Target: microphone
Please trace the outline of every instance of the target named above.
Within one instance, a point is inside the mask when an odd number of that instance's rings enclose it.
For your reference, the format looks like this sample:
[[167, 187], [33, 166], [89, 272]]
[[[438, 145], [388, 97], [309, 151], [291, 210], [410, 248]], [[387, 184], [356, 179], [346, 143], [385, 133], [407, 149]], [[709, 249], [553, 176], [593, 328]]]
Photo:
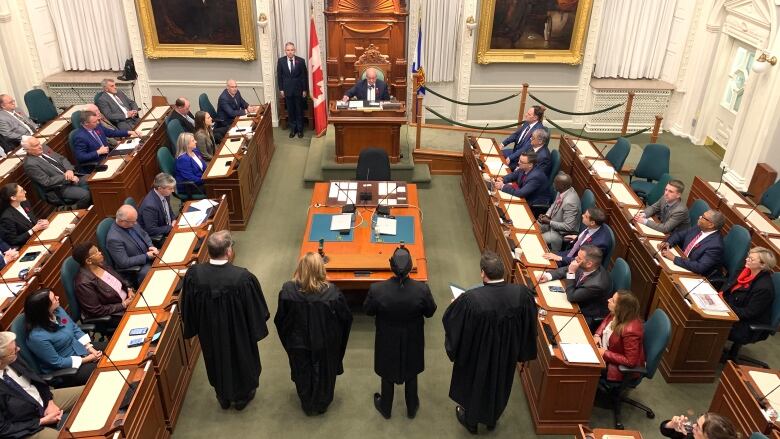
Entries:
[[[598, 160], [598, 158], [596, 158], [592, 160], [591, 159], [589, 167], [585, 171], [589, 173], [593, 170], [593, 166]], [[599, 152], [599, 157], [603, 157], [603, 153], [606, 148], [609, 144], [605, 144]], [[617, 170], [615, 170], [615, 173], [617, 173]]]
[[257, 92], [255, 87], [251, 87], [257, 99], [259, 104], [262, 105], [262, 101]]
[[142, 104], [147, 111], [147, 112], [150, 111], [150, 108], [147, 106], [145, 102], [142, 102]]
[[559, 330], [552, 334], [552, 329], [548, 323], [543, 323], [543, 329], [550, 343], [550, 345], [554, 347], [558, 345], [556, 338], [571, 321], [575, 319], [578, 315], [582, 315], [582, 310], [578, 309], [566, 322]]
[[[347, 200], [347, 204], [345, 204], [342, 208], [342, 213], [351, 213], [355, 212], [355, 201], [351, 199], [348, 192], [344, 191], [341, 187], [339, 183], [340, 182], [334, 182], [330, 184], [334, 184], [341, 193], [345, 194]], [[352, 203], [351, 204], [348, 202], [352, 201]]]
[[49, 250], [47, 246], [42, 242], [37, 232], [31, 228], [30, 231], [32, 235], [38, 243], [40, 245], [45, 249], [50, 256], [54, 253], [53, 252]]
[[163, 93], [160, 89], [159, 87], [155, 87], [155, 88], [161, 97], [162, 97], [166, 98], [167, 101], [167, 98]]
[[699, 286], [708, 279], [702, 277], [701, 281], [692, 288], [683, 296], [683, 300], [686, 300], [689, 295]]
[[489, 121], [483, 128], [477, 137], [472, 144], [473, 149], [474, 147], [478, 148], [479, 146], [478, 142], [485, 130], [489, 124]]
[[760, 398], [758, 400], [759, 403], [763, 401], [767, 400], [768, 397], [779, 388], [780, 388], [780, 384], [779, 384], [776, 386], [770, 391]]
[[[121, 409], [126, 409], [129, 405], [131, 400], [138, 385], [139, 381], [136, 381], [132, 383], [128, 381], [124, 374], [111, 359], [109, 355], [104, 350], [103, 355], [120, 376], [128, 387], [128, 390], [125, 395], [119, 407]], [[67, 432], [70, 434], [70, 431]]]
[[146, 309], [152, 317], [157, 326], [156, 330], [155, 330], [154, 334], [161, 333], [164, 328], [166, 322], [162, 322], [158, 321], [154, 313], [145, 298], [142, 292], [138, 292], [139, 296], [144, 303]]
[[724, 198], [719, 194], [719, 190], [723, 182], [725, 173], [726, 171], [726, 167], [725, 165], [721, 167], [722, 172], [719, 179], [719, 183], [715, 190], [715, 194], [719, 201], [716, 207], [716, 210], [719, 209], [722, 203]]
[[7, 282], [2, 274], [2, 270], [0, 270], [0, 278], [5, 286], [13, 296], [13, 297], [17, 297], [18, 295], [18, 293], [13, 291], [8, 281]]
[[174, 272], [180, 280], [183, 280], [183, 276], [179, 273], [179, 271], [164, 261], [158, 254], [155, 258], [156, 259], [160, 261], [164, 266], [165, 267]]
[[327, 264], [329, 261], [329, 257], [325, 254], [324, 249], [324, 245], [325, 241], [323, 237], [319, 240], [318, 253], [321, 257], [322, 258], [324, 263]]
[[75, 87], [71, 87], [71, 89], [77, 96], [81, 101], [85, 101], [85, 100]]

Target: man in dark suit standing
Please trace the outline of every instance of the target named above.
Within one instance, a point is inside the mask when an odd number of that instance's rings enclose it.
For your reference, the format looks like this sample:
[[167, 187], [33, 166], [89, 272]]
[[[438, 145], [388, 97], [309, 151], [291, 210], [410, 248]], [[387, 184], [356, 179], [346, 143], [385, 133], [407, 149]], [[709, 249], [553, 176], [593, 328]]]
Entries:
[[375, 101], [389, 101], [390, 97], [387, 85], [385, 82], [377, 78], [377, 71], [373, 68], [368, 68], [365, 73], [366, 78], [358, 82], [346, 92], [342, 99], [343, 103], [352, 98], [356, 98], [357, 100], [374, 102]]
[[537, 155], [531, 151], [526, 151], [520, 157], [517, 169], [509, 175], [503, 177], [499, 177], [494, 183], [494, 187], [498, 190], [511, 194], [519, 198], [523, 198], [531, 205], [541, 205], [549, 203], [550, 199], [550, 195], [547, 185], [547, 177], [542, 170], [536, 166]]
[[176, 99], [174, 106], [174, 110], [168, 118], [168, 120], [177, 120], [181, 125], [185, 132], [194, 133], [195, 131], [195, 125], [194, 117], [190, 110], [190, 104], [189, 100], [183, 97], [181, 97]]
[[160, 247], [175, 224], [175, 217], [170, 201], [170, 197], [176, 187], [176, 181], [174, 177], [165, 173], [160, 173], [155, 176], [152, 189], [144, 198], [139, 207], [138, 223], [149, 235], [155, 247]]
[[542, 273], [539, 280], [543, 282], [554, 280], [564, 279], [566, 295], [569, 302], [578, 304], [589, 327], [593, 332], [597, 327], [596, 320], [605, 317], [608, 313], [607, 301], [612, 294], [612, 284], [608, 271], [602, 267], [603, 252], [595, 245], [584, 245], [579, 250], [575, 259], [566, 267], [561, 267], [551, 272]]
[[220, 95], [218, 99], [217, 119], [216, 123], [221, 127], [229, 127], [233, 122], [236, 117], [255, 112], [258, 110], [258, 106], [250, 106], [248, 102], [244, 100], [238, 89], [237, 82], [230, 78], [226, 83], [226, 89]]
[[374, 393], [374, 405], [383, 417], [390, 419], [394, 393], [394, 384], [405, 383], [405, 398], [408, 418], [414, 418], [419, 407], [419, 400], [417, 392], [417, 375], [424, 370], [424, 318], [431, 318], [437, 307], [427, 284], [408, 278], [413, 266], [412, 256], [406, 248], [398, 247], [389, 261], [395, 276], [385, 281], [372, 283], [363, 306], [367, 316], [376, 316], [376, 325], [374, 363], [374, 371], [381, 377], [381, 393]]
[[115, 81], [111, 79], [104, 79], [101, 83], [104, 92], [97, 96], [96, 104], [104, 115], [121, 130], [132, 130], [135, 125], [140, 121], [138, 105], [123, 92], [118, 90]]
[[133, 281], [133, 285], [137, 287], [145, 277], [151, 267], [152, 262], [159, 254], [159, 250], [154, 247], [148, 234], [137, 223], [138, 215], [136, 209], [129, 205], [121, 205], [117, 212], [115, 221], [107, 233], [106, 242], [107, 251], [116, 269], [121, 270], [140, 265], [140, 270]]
[[564, 236], [564, 240], [574, 243], [573, 247], [569, 250], [560, 251], [556, 253], [544, 253], [546, 259], [556, 261], [559, 267], [564, 267], [570, 264], [576, 257], [579, 250], [582, 246], [587, 244], [597, 246], [602, 252], [602, 254], [606, 254], [608, 248], [613, 244], [606, 228], [602, 226], [606, 219], [606, 214], [599, 208], [593, 207], [586, 210], [582, 216], [582, 223], [585, 229], [577, 235], [568, 235]]
[[[695, 273], [709, 278], [716, 274], [722, 266], [723, 260], [724, 243], [720, 232], [725, 220], [723, 214], [716, 210], [708, 210], [698, 218], [697, 225], [686, 230], [681, 230], [674, 233], [664, 242], [659, 244], [659, 248], [663, 257], [674, 262], [675, 265], [682, 267]], [[671, 252], [670, 247], [678, 246], [682, 249], [681, 256], [676, 256]]]
[[278, 59], [277, 66], [277, 80], [280, 96], [285, 101], [288, 117], [288, 123], [290, 130], [289, 137], [293, 138], [297, 132], [299, 138], [303, 138], [303, 116], [306, 106], [306, 100], [308, 93], [308, 77], [306, 65], [304, 59], [295, 55], [296, 51], [295, 45], [291, 42], [285, 43], [285, 56]]
[[58, 437], [57, 425], [61, 420], [65, 411], [69, 411], [77, 401], [85, 386], [51, 389], [18, 355], [19, 349], [16, 344], [16, 335], [12, 332], [0, 332], [0, 437], [11, 439], [34, 438], [52, 439]]

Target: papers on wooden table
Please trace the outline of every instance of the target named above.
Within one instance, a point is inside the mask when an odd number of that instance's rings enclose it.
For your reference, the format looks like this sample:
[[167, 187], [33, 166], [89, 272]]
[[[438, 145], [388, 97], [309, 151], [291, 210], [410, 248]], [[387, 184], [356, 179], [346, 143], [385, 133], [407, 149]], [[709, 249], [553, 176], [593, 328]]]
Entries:
[[168, 106], [156, 106], [150, 111], [151, 117], [157, 120], [158, 120], [171, 108]]

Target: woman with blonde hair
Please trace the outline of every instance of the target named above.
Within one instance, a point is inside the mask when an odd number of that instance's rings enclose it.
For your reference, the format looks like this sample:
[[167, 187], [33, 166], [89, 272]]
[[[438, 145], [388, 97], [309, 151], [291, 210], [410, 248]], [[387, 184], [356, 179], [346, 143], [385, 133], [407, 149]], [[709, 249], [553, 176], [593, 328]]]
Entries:
[[203, 183], [202, 176], [206, 168], [206, 162], [197, 148], [197, 144], [193, 134], [188, 132], [184, 132], [179, 135], [176, 147], [175, 176], [177, 183], [177, 192], [191, 194], [193, 187], [185, 182], [190, 182], [195, 184], [201, 192]]
[[285, 282], [279, 294], [278, 306], [274, 321], [281, 341], [288, 355], [291, 371], [291, 378], [295, 385], [304, 412], [309, 416], [325, 413], [333, 399], [336, 377], [343, 373], [343, 361], [352, 321], [351, 312], [341, 291], [334, 285], [327, 281], [325, 265], [320, 254], [310, 252], [301, 258], [291, 281]]

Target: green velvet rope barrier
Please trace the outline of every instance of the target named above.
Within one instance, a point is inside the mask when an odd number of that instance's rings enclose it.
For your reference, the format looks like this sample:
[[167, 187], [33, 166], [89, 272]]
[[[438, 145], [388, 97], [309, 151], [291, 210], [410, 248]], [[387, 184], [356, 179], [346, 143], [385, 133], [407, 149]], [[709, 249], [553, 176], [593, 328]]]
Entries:
[[493, 127], [487, 126], [477, 126], [458, 122], [448, 118], [444, 116], [427, 106], [424, 106], [424, 108], [440, 118], [452, 124], [460, 126], [477, 130], [498, 130], [516, 127], [520, 123], [515, 123], [502, 126]]
[[431, 89], [427, 87], [423, 86], [421, 88], [440, 98], [450, 102], [455, 103], [461, 105], [474, 106], [491, 105], [503, 102], [517, 96], [521, 93], [516, 93], [494, 101], [484, 102], [477, 102], [475, 103], [459, 101], [442, 95]]
[[647, 128], [623, 135], [607, 138], [597, 138], [585, 136], [578, 133], [573, 132], [560, 126], [551, 120], [547, 119], [545, 120], [559, 130], [576, 138], [599, 142], [604, 141], [609, 141], [616, 140], [620, 137], [629, 138], [627, 137], [632, 137], [650, 130], [650, 128]]
[[625, 102], [608, 107], [603, 109], [586, 112], [571, 112], [559, 109], [556, 108], [542, 101], [534, 95], [532, 93], [528, 93], [529, 96], [540, 104], [549, 109], [562, 114], [571, 115], [591, 115], [603, 113], [620, 107], [626, 104]]

